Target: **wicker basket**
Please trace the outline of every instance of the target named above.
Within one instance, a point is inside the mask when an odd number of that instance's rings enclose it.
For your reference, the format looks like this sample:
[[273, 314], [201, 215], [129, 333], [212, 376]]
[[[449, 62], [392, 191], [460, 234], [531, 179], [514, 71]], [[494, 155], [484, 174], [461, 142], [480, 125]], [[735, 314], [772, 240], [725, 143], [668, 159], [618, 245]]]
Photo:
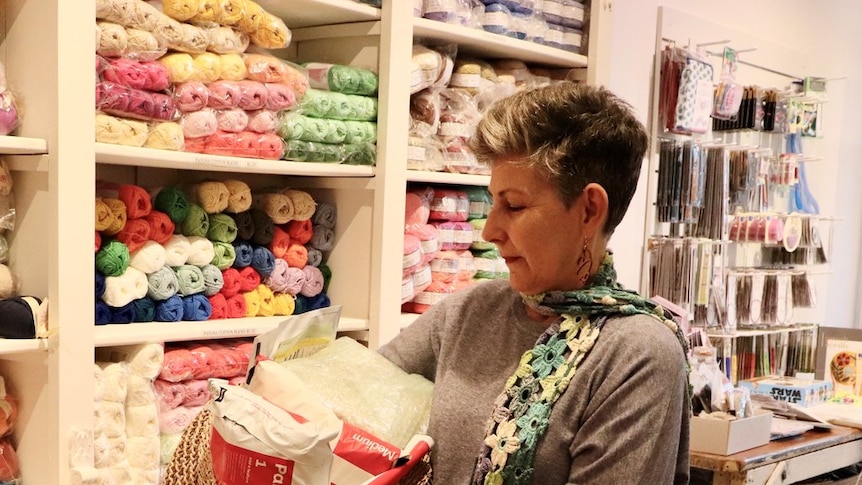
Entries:
[[[210, 440], [212, 431], [212, 413], [206, 406], [185, 430], [166, 470], [163, 485], [216, 485], [211, 458]], [[431, 485], [432, 474], [429, 457], [426, 453], [421, 462], [417, 463], [398, 483], [398, 485]]]

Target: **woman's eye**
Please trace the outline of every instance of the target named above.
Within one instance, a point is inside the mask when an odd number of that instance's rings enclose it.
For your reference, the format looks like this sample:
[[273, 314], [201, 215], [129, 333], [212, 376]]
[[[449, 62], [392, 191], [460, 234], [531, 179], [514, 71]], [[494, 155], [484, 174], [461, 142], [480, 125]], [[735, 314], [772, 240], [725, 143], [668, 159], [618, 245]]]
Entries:
[[508, 205], [508, 210], [511, 212], [518, 212], [524, 209], [526, 207], [517, 205], [510, 205], [512, 204]]

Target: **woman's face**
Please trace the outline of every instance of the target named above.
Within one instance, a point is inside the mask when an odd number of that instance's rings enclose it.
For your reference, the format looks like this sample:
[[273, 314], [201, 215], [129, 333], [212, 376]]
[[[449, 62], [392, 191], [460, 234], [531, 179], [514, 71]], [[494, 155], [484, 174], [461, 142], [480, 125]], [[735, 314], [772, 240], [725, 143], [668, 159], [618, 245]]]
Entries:
[[518, 166], [503, 160], [493, 165], [489, 190], [493, 199], [493, 204], [483, 231], [483, 237], [486, 241], [495, 243], [510, 269], [510, 284], [518, 293], [531, 294], [553, 290], [572, 290], [581, 286], [578, 279], [578, 258], [584, 247], [582, 196], [578, 198], [568, 209], [559, 198], [555, 186], [537, 175], [532, 168]]

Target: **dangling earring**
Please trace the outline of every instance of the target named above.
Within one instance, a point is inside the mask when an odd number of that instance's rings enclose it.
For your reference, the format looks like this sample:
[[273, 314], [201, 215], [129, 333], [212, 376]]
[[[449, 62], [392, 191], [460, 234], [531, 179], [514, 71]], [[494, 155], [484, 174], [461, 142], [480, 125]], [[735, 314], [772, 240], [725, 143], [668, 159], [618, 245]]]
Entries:
[[588, 242], [586, 236], [584, 239], [584, 243], [581, 255], [577, 258], [577, 274], [579, 283], [583, 286], [587, 283], [590, 277], [592, 262], [592, 258], [591, 253], [588, 247]]

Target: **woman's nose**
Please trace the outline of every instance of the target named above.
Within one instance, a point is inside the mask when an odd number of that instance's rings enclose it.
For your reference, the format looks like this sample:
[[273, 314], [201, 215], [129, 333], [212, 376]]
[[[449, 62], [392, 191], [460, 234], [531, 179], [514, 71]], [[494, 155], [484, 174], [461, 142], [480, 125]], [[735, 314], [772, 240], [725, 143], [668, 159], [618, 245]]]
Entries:
[[503, 232], [501, 229], [499, 223], [499, 218], [492, 205], [492, 207], [487, 218], [483, 229], [481, 235], [484, 240], [491, 243], [499, 243], [502, 239]]

